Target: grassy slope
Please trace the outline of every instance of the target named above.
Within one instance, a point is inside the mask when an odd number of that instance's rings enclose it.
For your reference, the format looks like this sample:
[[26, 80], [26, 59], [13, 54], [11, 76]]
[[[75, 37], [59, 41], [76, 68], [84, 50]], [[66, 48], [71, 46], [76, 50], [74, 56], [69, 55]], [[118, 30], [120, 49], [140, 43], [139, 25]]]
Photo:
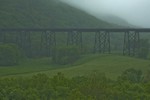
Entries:
[[148, 70], [150, 67], [150, 63], [148, 60], [144, 60], [135, 58], [126, 57], [114, 55], [90, 55], [83, 57], [81, 60], [76, 62], [75, 64], [66, 66], [58, 66], [51, 64], [48, 63], [49, 59], [45, 59], [41, 60], [37, 59], [37, 60], [30, 61], [30, 63], [23, 63], [22, 65], [14, 67], [0, 67], [0, 76], [28, 76], [33, 75], [39, 73], [45, 73], [51, 76], [52, 75], [56, 74], [58, 72], [63, 72], [65, 75], [71, 77], [69, 76], [86, 75], [94, 72], [101, 73], [105, 73], [106, 75], [107, 76], [111, 78], [116, 78], [119, 74], [120, 76], [121, 72], [125, 70], [125, 69], [132, 68], [140, 69], [144, 71]]
[[27, 28], [32, 27], [42, 27], [46, 28], [47, 27], [51, 28], [58, 27], [110, 27], [115, 26], [101, 20], [99, 20], [92, 16], [84, 12], [74, 8], [66, 4], [59, 2], [56, 0], [12, 0], [2, 0], [0, 4], [0, 27], [23, 27]]

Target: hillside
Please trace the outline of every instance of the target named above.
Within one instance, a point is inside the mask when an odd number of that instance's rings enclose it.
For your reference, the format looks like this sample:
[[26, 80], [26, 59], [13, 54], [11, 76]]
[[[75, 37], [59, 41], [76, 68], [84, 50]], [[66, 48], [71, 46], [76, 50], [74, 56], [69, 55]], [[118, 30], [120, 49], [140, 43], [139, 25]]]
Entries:
[[60, 2], [56, 0], [12, 0], [2, 0], [0, 4], [0, 27], [2, 28], [6, 27], [21, 28], [19, 27], [27, 28], [31, 27], [38, 28], [38, 27], [43, 28], [65, 27], [113, 27], [115, 26], [104, 21], [98, 19], [84, 12], [70, 6], [64, 3]]
[[100, 16], [100, 13], [98, 18], [110, 23], [115, 24], [126, 27], [136, 27], [132, 25], [124, 19], [116, 16], [115, 15], [107, 14], [101, 14]]
[[70, 77], [75, 76], [84, 75], [88, 75], [91, 73], [95, 72], [100, 73], [104, 73], [110, 78], [115, 78], [119, 76], [123, 71], [130, 68], [141, 69], [142, 71], [146, 71], [150, 69], [150, 64], [149, 60], [146, 60], [134, 58], [121, 56], [115, 55], [86, 55], [88, 56], [83, 56], [80, 60], [71, 65], [59, 66], [61, 65], [55, 65], [51, 63], [50, 64], [50, 59], [31, 59], [20, 64], [21, 65], [10, 67], [0, 67], [0, 77], [15, 76], [31, 76], [38, 73], [45, 73], [49, 75], [50, 76], [52, 76], [60, 72], [64, 73], [65, 75]]

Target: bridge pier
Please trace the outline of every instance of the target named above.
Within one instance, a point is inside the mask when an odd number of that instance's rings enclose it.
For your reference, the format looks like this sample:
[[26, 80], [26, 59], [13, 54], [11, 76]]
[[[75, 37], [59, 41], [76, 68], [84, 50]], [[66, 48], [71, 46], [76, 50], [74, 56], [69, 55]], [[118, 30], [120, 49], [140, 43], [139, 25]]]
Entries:
[[110, 53], [111, 52], [110, 47], [110, 33], [106, 31], [102, 31], [104, 32], [100, 31], [95, 33], [95, 38], [94, 49], [94, 53], [98, 52], [101, 53], [107, 53], [105, 52]]
[[67, 38], [67, 46], [72, 45], [78, 46], [82, 48], [82, 32], [78, 31], [70, 31], [69, 33], [68, 31]]
[[56, 44], [56, 33], [52, 31], [46, 31], [42, 33], [41, 36], [41, 46], [42, 56], [49, 56], [47, 57], [52, 56], [52, 53], [53, 55], [55, 50]]
[[139, 32], [137, 31], [126, 31], [124, 35], [124, 40], [123, 51], [123, 55], [135, 56], [138, 52], [140, 47], [140, 39]]
[[32, 56], [31, 55], [31, 37], [30, 32], [26, 31], [20, 31], [22, 32], [17, 33], [19, 32], [16, 32], [16, 45], [17, 43], [19, 47], [25, 52], [28, 57]]

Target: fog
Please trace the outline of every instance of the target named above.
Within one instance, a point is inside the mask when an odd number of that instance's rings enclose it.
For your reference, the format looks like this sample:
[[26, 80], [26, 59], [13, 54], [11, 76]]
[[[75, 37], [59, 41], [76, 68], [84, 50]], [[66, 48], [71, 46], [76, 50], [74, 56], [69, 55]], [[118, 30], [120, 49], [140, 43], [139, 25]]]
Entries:
[[149, 27], [150, 29], [150, 0], [60, 0], [71, 5], [78, 8], [83, 10], [90, 14], [95, 15], [93, 16], [98, 17], [103, 14], [108, 14], [117, 16], [125, 20], [134, 25], [142, 27]]

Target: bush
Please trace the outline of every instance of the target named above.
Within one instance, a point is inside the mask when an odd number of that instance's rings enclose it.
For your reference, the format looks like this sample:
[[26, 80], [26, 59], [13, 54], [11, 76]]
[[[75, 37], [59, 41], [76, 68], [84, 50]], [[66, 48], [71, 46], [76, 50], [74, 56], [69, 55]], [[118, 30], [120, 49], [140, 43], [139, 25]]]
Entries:
[[[85, 76], [70, 77], [65, 77], [63, 73], [59, 72], [58, 74], [52, 77], [50, 77], [44, 74], [38, 74], [31, 77], [14, 77], [0, 78], [0, 100], [150, 100], [150, 82], [146, 83], [135, 83], [131, 81], [130, 82], [125, 80], [118, 81], [112, 80], [109, 79], [102, 74], [97, 73], [93, 73], [93, 74]], [[131, 69], [127, 69], [129, 70], [125, 71], [131, 74], [133, 73], [137, 74], [138, 70]]]
[[138, 57], [143, 59], [147, 59], [149, 53], [149, 49], [147, 48], [142, 47], [142, 49], [141, 47], [138, 53]]
[[143, 81], [143, 74], [141, 70], [137, 70], [132, 68], [130, 69], [125, 70], [119, 78], [120, 79], [126, 81], [128, 81], [134, 83], [139, 83]]
[[0, 44], [0, 66], [4, 66], [17, 65], [19, 62], [21, 54], [17, 46], [13, 44]]
[[55, 63], [63, 65], [72, 63], [78, 59], [80, 57], [81, 51], [78, 47], [74, 46], [66, 46], [68, 47], [63, 47], [57, 48], [55, 54], [53, 56], [53, 60]]
[[138, 57], [140, 58], [147, 59], [149, 52], [149, 45], [150, 45], [148, 40], [146, 39], [141, 39], [140, 42], [140, 47], [138, 53]]

